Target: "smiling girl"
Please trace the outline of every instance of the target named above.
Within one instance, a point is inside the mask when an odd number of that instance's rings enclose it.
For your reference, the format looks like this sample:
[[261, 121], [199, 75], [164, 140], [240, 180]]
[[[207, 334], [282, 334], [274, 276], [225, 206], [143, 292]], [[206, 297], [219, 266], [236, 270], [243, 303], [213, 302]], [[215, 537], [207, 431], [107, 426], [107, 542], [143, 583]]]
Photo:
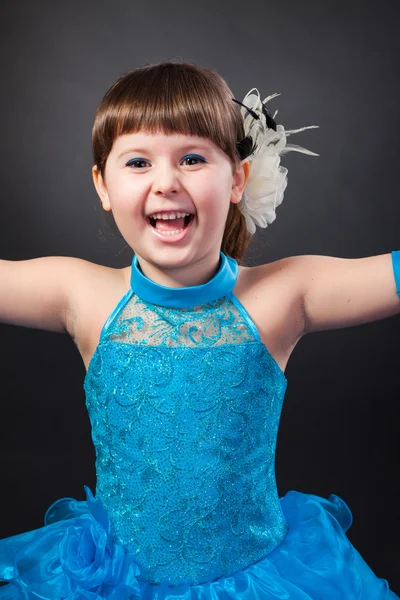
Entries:
[[173, 133], [132, 133], [121, 135], [117, 138], [107, 159], [107, 164], [102, 173], [96, 164], [93, 168], [93, 178], [104, 209], [112, 213], [125, 240], [134, 240], [134, 251], [140, 258], [140, 268], [146, 276], [160, 284], [174, 287], [188, 286], [205, 283], [215, 274], [225, 225], [230, 205], [239, 203], [249, 172], [249, 160], [241, 161], [235, 174], [230, 160], [215, 142], [198, 136]]
[[280, 166], [280, 155], [289, 150], [314, 153], [285, 143], [289, 132], [276, 123], [266, 106], [252, 91], [240, 103], [217, 72], [191, 64], [170, 62], [136, 68], [119, 78], [102, 99], [93, 124], [93, 180], [104, 210], [111, 213], [124, 239], [134, 252], [132, 263], [124, 269], [110, 269], [78, 259], [54, 257], [14, 262], [0, 260], [0, 319], [5, 322], [70, 333], [87, 367], [84, 386], [96, 455], [96, 494], [85, 485], [86, 499], [60, 498], [47, 509], [44, 527], [0, 540], [0, 595], [4, 599], [102, 599], [207, 600], [322, 599], [396, 599], [387, 582], [374, 574], [345, 535], [353, 519], [347, 504], [335, 494], [327, 498], [292, 490], [279, 499], [274, 468], [277, 431], [287, 383], [285, 367], [296, 344], [306, 333], [375, 321], [400, 312], [400, 252], [354, 260], [320, 256], [296, 256], [249, 268], [241, 260], [256, 228], [271, 224], [287, 183], [287, 170]]

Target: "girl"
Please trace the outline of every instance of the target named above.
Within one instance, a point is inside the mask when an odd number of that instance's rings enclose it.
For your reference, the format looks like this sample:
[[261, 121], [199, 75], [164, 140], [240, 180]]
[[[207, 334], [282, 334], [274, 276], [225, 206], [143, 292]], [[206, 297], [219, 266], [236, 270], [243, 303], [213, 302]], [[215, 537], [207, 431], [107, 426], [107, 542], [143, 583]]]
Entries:
[[[0, 541], [0, 599], [190, 599], [382, 599], [397, 598], [385, 581], [375, 576], [345, 535], [353, 516], [344, 501], [334, 494], [327, 499], [294, 491], [278, 498], [274, 468], [276, 437], [287, 382], [284, 371], [292, 350], [305, 333], [385, 318], [400, 312], [400, 252], [356, 260], [340, 260], [329, 257], [298, 256], [251, 268], [244, 267], [240, 260], [256, 229], [272, 223], [287, 182], [287, 170], [279, 166], [281, 153], [291, 150], [314, 154], [300, 147], [286, 145], [286, 136], [301, 130], [287, 131], [276, 123], [265, 104], [253, 90], [239, 103], [218, 73], [190, 64], [169, 62], [142, 67], [125, 74], [107, 92], [98, 109], [93, 127], [94, 183], [105, 211], [111, 213], [124, 239], [135, 250], [131, 266], [117, 271], [74, 259], [38, 259], [28, 263], [32, 278], [42, 293], [36, 304], [22, 283], [24, 265], [1, 262], [5, 290], [0, 293], [1, 319], [69, 332], [88, 367], [84, 385], [96, 454], [96, 495], [85, 485], [86, 501], [61, 497], [46, 510], [44, 527]], [[42, 292], [39, 277], [46, 278], [46, 291]], [[30, 306], [21, 306], [23, 296], [29, 298]]]

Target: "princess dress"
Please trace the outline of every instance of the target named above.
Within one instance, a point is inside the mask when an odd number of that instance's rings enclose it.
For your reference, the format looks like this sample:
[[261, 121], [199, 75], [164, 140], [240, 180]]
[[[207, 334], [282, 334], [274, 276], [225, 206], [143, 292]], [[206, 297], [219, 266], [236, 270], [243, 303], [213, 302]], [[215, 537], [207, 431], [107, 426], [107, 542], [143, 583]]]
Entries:
[[377, 578], [345, 535], [353, 519], [347, 504], [335, 494], [327, 499], [290, 490], [281, 500], [277, 492], [274, 467], [277, 430], [288, 380], [263, 343], [253, 321], [233, 293], [238, 273], [238, 263], [221, 252], [219, 270], [207, 284], [183, 288], [166, 288], [145, 277], [133, 256], [130, 288], [106, 321], [83, 384], [96, 454], [96, 495], [85, 485], [86, 501], [63, 497], [52, 504], [45, 514], [44, 527], [0, 540], [0, 580], [9, 583], [0, 588], [0, 599], [172, 600], [265, 599], [398, 599], [385, 580]]

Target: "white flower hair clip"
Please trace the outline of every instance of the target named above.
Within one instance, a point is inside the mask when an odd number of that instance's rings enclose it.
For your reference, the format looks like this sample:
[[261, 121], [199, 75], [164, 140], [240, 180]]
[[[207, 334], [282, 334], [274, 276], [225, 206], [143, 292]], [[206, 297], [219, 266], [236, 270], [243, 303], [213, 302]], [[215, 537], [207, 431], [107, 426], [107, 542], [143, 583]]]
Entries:
[[274, 119], [278, 111], [272, 116], [265, 104], [281, 94], [274, 94], [261, 101], [259, 91], [253, 87], [246, 95], [242, 103], [233, 98], [231, 99], [242, 106], [240, 110], [244, 120], [244, 126], [246, 137], [236, 145], [241, 159], [247, 158], [251, 165], [249, 177], [241, 200], [238, 204], [239, 209], [245, 217], [247, 230], [253, 235], [256, 230], [256, 225], [264, 229], [276, 219], [276, 209], [282, 202], [287, 183], [288, 168], [280, 166], [280, 156], [290, 151], [296, 151], [315, 156], [319, 155], [304, 148], [293, 144], [286, 144], [287, 136], [309, 129], [320, 127], [315, 125], [286, 131], [282, 125], [277, 125]]

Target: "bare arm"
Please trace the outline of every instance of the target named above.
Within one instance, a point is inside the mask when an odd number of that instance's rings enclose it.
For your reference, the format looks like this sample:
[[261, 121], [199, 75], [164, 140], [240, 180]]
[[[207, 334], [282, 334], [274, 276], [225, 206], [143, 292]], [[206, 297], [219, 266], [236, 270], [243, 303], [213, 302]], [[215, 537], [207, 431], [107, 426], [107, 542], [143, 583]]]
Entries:
[[52, 256], [19, 261], [10, 261], [0, 260], [0, 322], [31, 328], [60, 332], [67, 332], [66, 326], [67, 322], [69, 298], [69, 292], [75, 271], [82, 268], [81, 263], [86, 262], [76, 258]]
[[295, 257], [298, 263], [297, 268], [298, 285], [301, 289], [304, 319], [304, 333], [352, 326], [386, 318], [400, 313], [400, 298], [397, 294], [392, 262], [391, 253], [356, 259], [349, 259], [326, 256], [312, 255]]

